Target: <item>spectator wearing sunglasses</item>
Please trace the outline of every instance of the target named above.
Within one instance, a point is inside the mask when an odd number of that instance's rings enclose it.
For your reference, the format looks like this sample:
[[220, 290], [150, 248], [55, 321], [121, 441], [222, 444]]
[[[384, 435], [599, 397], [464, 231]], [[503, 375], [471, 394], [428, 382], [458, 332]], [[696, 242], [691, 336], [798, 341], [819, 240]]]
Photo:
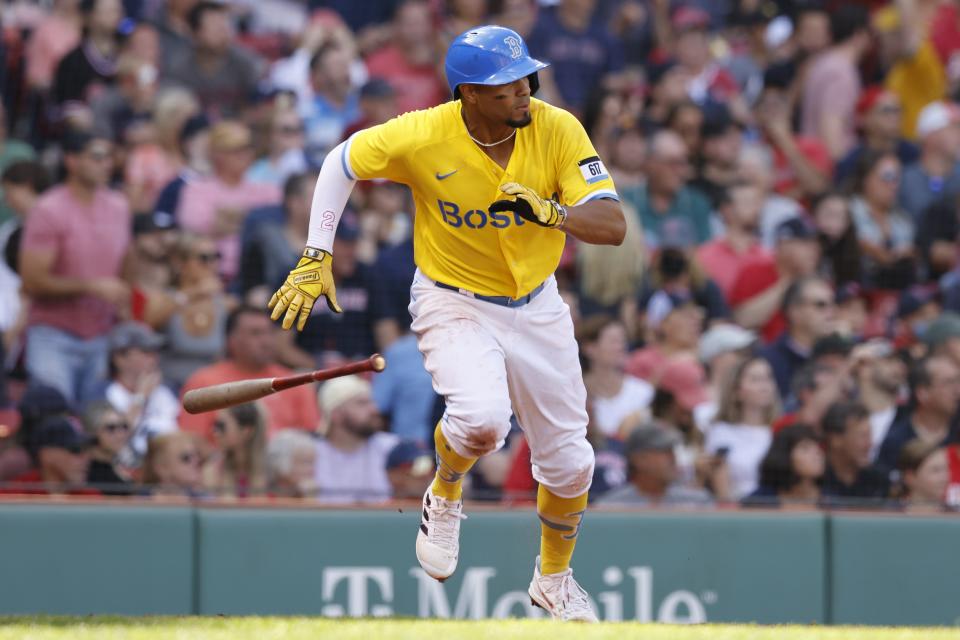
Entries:
[[266, 421], [262, 410], [257, 403], [248, 403], [228, 408], [217, 413], [213, 428], [213, 433], [217, 451], [204, 468], [204, 485], [218, 497], [244, 497], [263, 494], [267, 487], [266, 440]]
[[776, 340], [762, 349], [759, 353], [770, 363], [782, 400], [790, 397], [791, 382], [795, 374], [811, 357], [815, 343], [820, 338], [831, 333], [836, 311], [833, 291], [829, 284], [820, 278], [808, 277], [799, 280], [789, 286], [783, 296], [782, 311], [787, 323], [787, 330]]
[[864, 154], [856, 170], [850, 204], [850, 211], [864, 259], [863, 266], [863, 283], [869, 289], [901, 289], [912, 284], [915, 278], [915, 250], [913, 246], [915, 231], [914, 221], [897, 203], [897, 194], [901, 184], [901, 163], [894, 152], [871, 152]]
[[106, 495], [127, 495], [132, 493], [132, 484], [128, 475], [118, 464], [118, 457], [130, 441], [131, 431], [130, 426], [125, 417], [106, 402], [97, 402], [91, 404], [84, 413], [83, 421], [86, 431], [94, 440], [89, 452], [90, 459], [86, 479], [88, 483]]
[[202, 459], [196, 438], [191, 434], [177, 431], [159, 436], [150, 441], [144, 465], [142, 482], [154, 496], [174, 496], [201, 497], [205, 495], [202, 490]]
[[220, 256], [216, 243], [209, 237], [193, 234], [183, 234], [173, 252], [176, 289], [159, 303], [146, 318], [153, 327], [162, 327], [166, 342], [160, 358], [164, 381], [177, 391], [195, 371], [214, 362], [224, 352], [226, 318], [237, 302], [225, 292], [216, 271]]

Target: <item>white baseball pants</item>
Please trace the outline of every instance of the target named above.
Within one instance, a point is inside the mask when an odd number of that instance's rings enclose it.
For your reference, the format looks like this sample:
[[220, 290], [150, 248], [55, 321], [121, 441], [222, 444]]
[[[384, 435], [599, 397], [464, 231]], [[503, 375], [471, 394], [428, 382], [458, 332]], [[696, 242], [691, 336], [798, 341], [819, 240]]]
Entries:
[[446, 410], [440, 425], [444, 435], [458, 454], [475, 458], [502, 448], [514, 412], [531, 448], [533, 478], [562, 498], [573, 498], [586, 492], [591, 485], [595, 454], [586, 439], [586, 397], [569, 308], [559, 295], [555, 279], [551, 276], [540, 293], [525, 306], [509, 308], [440, 287], [418, 270], [411, 288], [412, 327], [436, 392], [446, 399]]

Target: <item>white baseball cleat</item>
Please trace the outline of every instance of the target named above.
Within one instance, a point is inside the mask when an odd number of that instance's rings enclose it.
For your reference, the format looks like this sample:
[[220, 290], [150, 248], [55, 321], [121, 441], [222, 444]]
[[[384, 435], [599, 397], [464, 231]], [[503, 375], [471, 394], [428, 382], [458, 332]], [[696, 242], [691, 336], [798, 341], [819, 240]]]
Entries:
[[540, 564], [540, 556], [536, 559], [534, 576], [528, 590], [532, 604], [546, 610], [554, 620], [592, 622], [599, 621], [590, 603], [587, 593], [581, 588], [572, 575], [572, 568], [557, 574], [541, 575]]
[[421, 566], [428, 575], [441, 582], [453, 574], [457, 566], [459, 553], [459, 541], [460, 521], [467, 518], [462, 513], [462, 500], [452, 501], [432, 494], [432, 487], [428, 487], [423, 498], [422, 517], [416, 543], [416, 555]]

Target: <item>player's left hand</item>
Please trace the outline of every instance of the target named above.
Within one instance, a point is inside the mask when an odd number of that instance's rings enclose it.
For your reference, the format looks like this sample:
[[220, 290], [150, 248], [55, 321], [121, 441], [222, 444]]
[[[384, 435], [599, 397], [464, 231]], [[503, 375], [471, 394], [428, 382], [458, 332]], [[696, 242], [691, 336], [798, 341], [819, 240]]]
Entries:
[[489, 208], [490, 213], [501, 212], [514, 212], [524, 219], [539, 225], [550, 228], [556, 228], [562, 226], [566, 220], [567, 214], [566, 209], [556, 201], [542, 198], [535, 191], [517, 183], [509, 182], [500, 186], [501, 191], [508, 195], [516, 196], [515, 200], [505, 199], [494, 202]]
[[297, 331], [302, 331], [318, 297], [322, 296], [326, 299], [329, 309], [335, 313], [343, 313], [336, 300], [336, 289], [332, 269], [332, 255], [325, 251], [319, 251], [319, 258], [303, 255], [284, 283], [268, 302], [268, 307], [272, 310], [271, 319], [275, 321], [283, 316], [282, 327], [288, 331], [296, 321]]

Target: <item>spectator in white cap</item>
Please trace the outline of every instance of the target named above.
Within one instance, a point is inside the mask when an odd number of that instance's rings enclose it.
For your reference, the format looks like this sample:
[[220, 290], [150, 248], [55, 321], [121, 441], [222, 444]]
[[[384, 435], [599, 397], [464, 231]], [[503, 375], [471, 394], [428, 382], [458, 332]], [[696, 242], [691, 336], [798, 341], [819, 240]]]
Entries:
[[960, 111], [956, 104], [939, 100], [928, 105], [921, 111], [917, 121], [917, 138], [921, 148], [921, 154], [918, 160], [905, 167], [900, 186], [899, 199], [901, 206], [917, 220], [926, 208], [938, 200], [960, 193]]
[[694, 407], [693, 412], [694, 423], [701, 431], [705, 431], [716, 415], [720, 396], [724, 382], [740, 360], [747, 355], [757, 339], [757, 334], [734, 324], [717, 324], [704, 333], [699, 340], [698, 356], [706, 372], [709, 400]]
[[109, 335], [109, 379], [94, 399], [105, 401], [124, 418], [130, 429], [130, 438], [125, 447], [119, 452], [118, 461], [126, 467], [137, 468], [146, 454], [149, 440], [158, 435], [178, 430], [177, 419], [180, 409], [178, 399], [169, 388], [164, 385], [159, 363], [159, 351], [165, 339], [144, 324], [133, 322], [126, 322], [116, 326]]
[[327, 428], [325, 436], [316, 444], [316, 483], [320, 500], [332, 503], [359, 503], [380, 502], [391, 498], [392, 489], [386, 470], [387, 458], [399, 440], [396, 435], [382, 432], [378, 413], [372, 398], [370, 383], [357, 376], [345, 376], [328, 381], [320, 388], [319, 399]]

